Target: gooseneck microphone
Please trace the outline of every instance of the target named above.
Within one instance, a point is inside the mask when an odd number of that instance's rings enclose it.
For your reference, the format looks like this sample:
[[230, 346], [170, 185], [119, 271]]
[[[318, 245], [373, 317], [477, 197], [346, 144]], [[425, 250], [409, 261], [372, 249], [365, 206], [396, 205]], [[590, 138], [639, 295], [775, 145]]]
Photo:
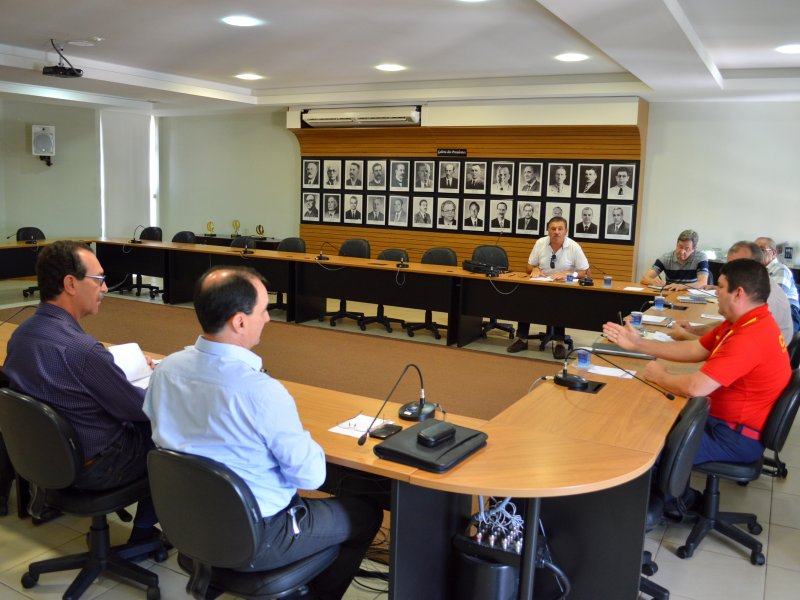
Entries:
[[567, 372], [568, 364], [568, 360], [571, 355], [581, 348], [574, 348], [566, 354], [563, 360], [563, 367], [562, 371], [554, 376], [554, 382], [560, 386], [566, 387], [570, 390], [587, 390], [589, 382], [582, 376], [571, 374]]
[[247, 236], [246, 235], [244, 245], [245, 243], [244, 248], [241, 254], [244, 255], [249, 255], [254, 253], [253, 249], [249, 249], [248, 244], [249, 240]]
[[[364, 445], [369, 435], [370, 431], [407, 371], [412, 367], [417, 371], [420, 381], [420, 400], [408, 403], [402, 406], [399, 412], [399, 416], [406, 420], [424, 420], [432, 416], [436, 409], [435, 405], [425, 403], [423, 380], [420, 370], [415, 364], [409, 363], [403, 370], [377, 412], [375, 416], [366, 431], [358, 440], [358, 445]], [[420, 418], [409, 418], [403, 414], [407, 411], [418, 414]]]
[[324, 240], [320, 246], [320, 248], [319, 253], [315, 260], [322, 261], [329, 260], [329, 257], [323, 254], [323, 248], [327, 245], [333, 247], [331, 248], [335, 248], [335, 246]]
[[592, 348], [580, 348], [603, 360], [618, 369], [619, 369], [628, 375], [657, 391], [669, 400], [675, 400], [675, 395], [658, 387], [644, 379], [637, 376], [632, 372], [606, 358], [603, 354], [595, 352]]
[[141, 244], [142, 242], [141, 240], [136, 238], [136, 234], [139, 229], [144, 229], [143, 225], [139, 224], [135, 229], [131, 240], [129, 240], [129, 243], [134, 244]]

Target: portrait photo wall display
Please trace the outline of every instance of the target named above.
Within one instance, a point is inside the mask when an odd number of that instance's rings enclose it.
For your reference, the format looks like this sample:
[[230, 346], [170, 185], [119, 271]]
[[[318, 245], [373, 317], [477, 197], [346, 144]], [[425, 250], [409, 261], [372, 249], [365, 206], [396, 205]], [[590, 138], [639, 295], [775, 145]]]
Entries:
[[546, 233], [546, 223], [554, 216], [562, 216], [569, 224], [569, 234], [577, 239], [622, 244], [633, 244], [639, 162], [590, 159], [520, 159], [385, 157], [325, 157], [303, 156], [301, 166], [301, 222], [354, 226], [425, 229], [478, 234], [540, 237]]

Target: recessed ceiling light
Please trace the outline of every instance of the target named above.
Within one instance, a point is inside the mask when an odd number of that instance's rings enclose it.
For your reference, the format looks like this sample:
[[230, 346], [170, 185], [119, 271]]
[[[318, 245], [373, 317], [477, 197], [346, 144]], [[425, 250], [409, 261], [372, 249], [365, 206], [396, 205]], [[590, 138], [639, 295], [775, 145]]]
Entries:
[[387, 63], [382, 64], [378, 64], [375, 68], [382, 71], [393, 72], [406, 70], [407, 67], [397, 64]]
[[565, 53], [555, 56], [555, 59], [564, 62], [578, 62], [586, 60], [590, 57], [586, 55], [581, 53]]
[[244, 15], [231, 15], [222, 19], [223, 22], [231, 26], [244, 27], [250, 27], [264, 24], [264, 21], [256, 18]]
[[257, 80], [264, 79], [264, 77], [260, 75], [252, 73], [242, 73], [237, 75], [234, 77], [244, 80], [253, 81]]
[[103, 38], [98, 36], [94, 36], [88, 39], [75, 40], [71, 40], [67, 42], [70, 45], [84, 47], [92, 47], [105, 40]]
[[788, 44], [777, 47], [775, 50], [780, 53], [787, 54], [800, 54], [800, 43], [793, 43], [792, 44]]
[[486, 1], [487, 0], [459, 0], [459, 1], [467, 3], [478, 3]]

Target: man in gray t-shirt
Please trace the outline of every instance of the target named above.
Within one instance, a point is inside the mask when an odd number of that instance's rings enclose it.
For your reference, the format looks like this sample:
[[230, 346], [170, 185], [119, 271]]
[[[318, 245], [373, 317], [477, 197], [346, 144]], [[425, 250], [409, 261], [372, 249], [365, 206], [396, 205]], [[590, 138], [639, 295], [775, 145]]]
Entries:
[[[659, 287], [668, 290], [682, 290], [690, 287], [701, 288], [708, 283], [709, 269], [707, 256], [702, 252], [697, 250], [699, 235], [693, 230], [684, 230], [678, 237], [675, 250], [664, 254], [656, 260], [652, 266], [640, 280], [642, 284]], [[660, 274], [664, 273], [665, 281], [661, 279]]]

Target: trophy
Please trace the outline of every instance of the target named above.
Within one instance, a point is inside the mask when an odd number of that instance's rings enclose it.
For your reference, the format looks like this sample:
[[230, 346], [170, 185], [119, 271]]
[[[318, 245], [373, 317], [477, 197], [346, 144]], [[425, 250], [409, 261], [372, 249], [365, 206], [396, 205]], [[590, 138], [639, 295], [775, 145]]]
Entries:
[[231, 237], [238, 237], [240, 236], [239, 231], [241, 224], [239, 220], [235, 218], [232, 222], [233, 229], [234, 229], [233, 233]]
[[206, 223], [207, 235], [209, 237], [214, 237], [217, 235], [214, 233], [215, 227], [214, 221], [210, 221]]
[[264, 231], [265, 231], [263, 226], [264, 225], [258, 224], [255, 229], [256, 234], [255, 239], [262, 239], [260, 240], [266, 239], [264, 236]]

